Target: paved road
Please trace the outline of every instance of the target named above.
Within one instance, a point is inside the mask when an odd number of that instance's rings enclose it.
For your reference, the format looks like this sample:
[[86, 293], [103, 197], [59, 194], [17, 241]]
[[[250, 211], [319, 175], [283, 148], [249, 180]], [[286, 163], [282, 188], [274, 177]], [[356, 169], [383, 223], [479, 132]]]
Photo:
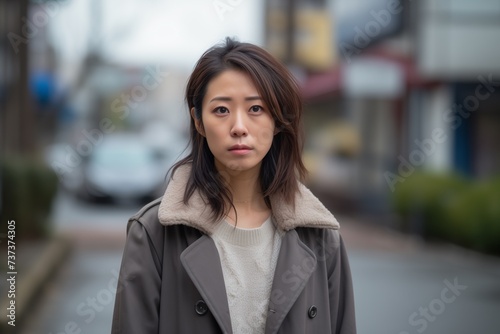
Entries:
[[140, 205], [136, 204], [124, 205], [100, 205], [85, 203], [77, 200], [65, 193], [60, 193], [54, 206], [54, 211], [52, 219], [58, 232], [67, 236], [73, 241], [74, 249], [72, 253], [61, 270], [46, 288], [42, 295], [42, 299], [35, 307], [33, 314], [22, 330], [22, 334], [63, 334], [72, 333], [88, 334], [109, 333], [111, 329], [111, 322], [116, 284], [115, 280], [119, 270], [125, 238], [125, 231], [128, 218], [139, 209]]
[[[411, 334], [415, 333], [438, 334], [500, 333], [500, 260], [479, 255], [448, 246], [440, 247], [429, 247], [413, 240], [383, 230], [370, 228], [355, 222], [341, 219], [343, 235], [347, 243], [354, 281], [359, 334]], [[80, 329], [82, 334], [110, 333], [115, 279], [120, 264], [126, 219], [137, 209], [130, 207], [98, 207], [76, 202], [67, 196], [58, 198], [55, 215], [58, 228], [74, 238], [75, 250], [69, 261], [47, 289], [23, 333], [28, 334], [43, 334], [78, 333], [75, 329]]]
[[79, 201], [69, 194], [61, 191], [58, 195], [54, 204], [52, 220], [56, 229], [60, 232], [64, 232], [74, 233], [78, 231], [94, 231], [102, 233], [111, 232], [111, 233], [124, 232], [123, 227], [126, 223], [129, 217], [139, 210], [141, 205], [137, 203], [124, 203], [112, 205], [99, 204], [95, 204]]
[[499, 261], [489, 261], [485, 259], [432, 252], [400, 253], [354, 251], [350, 253], [351, 258], [357, 310], [359, 333], [401, 334], [405, 333], [468, 334], [476, 333], [489, 334], [500, 333], [500, 268]]
[[78, 247], [66, 265], [46, 289], [43, 294], [43, 300], [37, 305], [35, 313], [23, 330], [24, 334], [48, 334], [87, 333], [91, 334], [110, 333], [116, 283], [115, 279], [117, 275], [122, 254], [120, 249], [96, 249]]

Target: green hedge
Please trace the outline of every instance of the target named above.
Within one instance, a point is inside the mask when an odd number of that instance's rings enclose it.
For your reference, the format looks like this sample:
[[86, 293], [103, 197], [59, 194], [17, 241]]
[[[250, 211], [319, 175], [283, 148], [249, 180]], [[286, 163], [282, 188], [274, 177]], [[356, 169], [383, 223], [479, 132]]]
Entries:
[[0, 162], [2, 202], [1, 212], [2, 226], [6, 225], [7, 220], [16, 220], [16, 238], [37, 238], [45, 236], [49, 233], [51, 227], [48, 220], [53, 201], [57, 192], [58, 180], [56, 174], [46, 165], [32, 158], [26, 158], [15, 157], [11, 158], [3, 158]]
[[450, 229], [449, 238], [454, 242], [486, 252], [490, 252], [500, 254], [500, 178], [474, 183], [469, 186], [466, 191], [457, 194], [453, 200], [448, 203], [445, 208], [447, 215], [448, 228]]
[[424, 237], [444, 239], [471, 248], [490, 253], [500, 254], [500, 178], [496, 178], [479, 182], [467, 180], [457, 175], [451, 174], [436, 174], [417, 172], [410, 176], [403, 182], [398, 184], [394, 193], [394, 200], [396, 212], [400, 214], [406, 224], [412, 219], [419, 216], [422, 220]]

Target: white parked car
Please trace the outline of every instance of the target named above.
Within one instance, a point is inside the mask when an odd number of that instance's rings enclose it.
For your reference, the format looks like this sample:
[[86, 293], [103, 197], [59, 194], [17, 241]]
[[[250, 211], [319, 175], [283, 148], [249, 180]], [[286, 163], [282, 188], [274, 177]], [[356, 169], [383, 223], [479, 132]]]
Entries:
[[121, 199], [153, 199], [162, 195], [166, 185], [165, 178], [168, 169], [173, 161], [172, 157], [167, 156], [167, 152], [147, 145], [138, 136], [130, 134], [116, 134], [105, 136], [103, 142], [95, 147], [92, 152], [82, 165], [83, 182], [78, 192], [82, 196], [92, 200]]

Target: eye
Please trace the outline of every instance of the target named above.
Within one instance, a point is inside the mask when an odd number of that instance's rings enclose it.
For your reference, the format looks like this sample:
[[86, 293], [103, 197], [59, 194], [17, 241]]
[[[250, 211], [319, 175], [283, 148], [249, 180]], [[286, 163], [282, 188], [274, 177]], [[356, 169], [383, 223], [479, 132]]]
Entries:
[[225, 107], [219, 107], [215, 108], [213, 112], [217, 114], [225, 114], [229, 112], [229, 110]]
[[251, 107], [250, 110], [251, 112], [255, 113], [263, 111], [263, 107], [262, 107], [258, 105], [255, 105]]

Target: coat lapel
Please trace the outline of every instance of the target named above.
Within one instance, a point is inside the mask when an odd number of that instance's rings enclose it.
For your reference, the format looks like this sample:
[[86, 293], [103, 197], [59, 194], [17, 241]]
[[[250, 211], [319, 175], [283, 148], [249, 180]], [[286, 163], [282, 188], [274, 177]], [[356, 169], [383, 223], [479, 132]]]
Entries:
[[180, 257], [182, 264], [215, 318], [224, 333], [232, 333], [231, 322], [223, 274], [217, 249], [212, 239], [205, 234], [182, 252]]
[[293, 230], [286, 233], [283, 238], [276, 268], [271, 292], [265, 334], [272, 334], [277, 333], [284, 319], [303, 290], [309, 278], [316, 268], [317, 260], [314, 252], [303, 243], [300, 240], [296, 231]]

